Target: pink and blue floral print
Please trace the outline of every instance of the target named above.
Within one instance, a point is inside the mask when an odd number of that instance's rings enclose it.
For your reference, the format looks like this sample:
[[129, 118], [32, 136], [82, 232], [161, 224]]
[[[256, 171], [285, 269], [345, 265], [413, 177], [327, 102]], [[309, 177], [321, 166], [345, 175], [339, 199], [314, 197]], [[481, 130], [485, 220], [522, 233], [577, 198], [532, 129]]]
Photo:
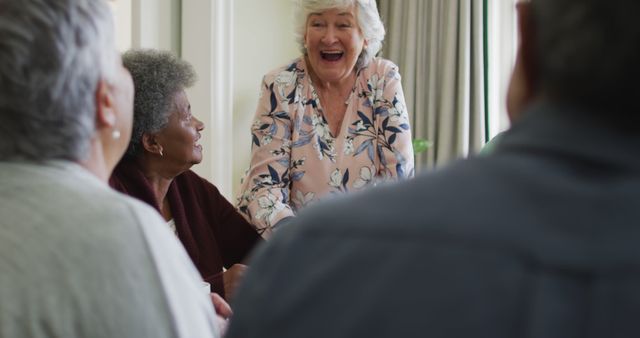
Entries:
[[296, 211], [317, 200], [334, 194], [360, 190], [380, 182], [414, 176], [414, 162], [410, 126], [397, 66], [387, 60], [376, 58], [358, 71], [355, 87], [346, 103], [347, 109], [337, 136], [332, 134], [323, 113], [323, 108], [309, 76], [304, 59], [301, 58], [266, 75], [263, 80], [260, 99], [252, 128], [252, 159], [242, 184], [241, 194], [238, 198], [238, 209], [261, 233], [263, 237], [268, 238], [277, 222], [287, 217], [294, 216]]

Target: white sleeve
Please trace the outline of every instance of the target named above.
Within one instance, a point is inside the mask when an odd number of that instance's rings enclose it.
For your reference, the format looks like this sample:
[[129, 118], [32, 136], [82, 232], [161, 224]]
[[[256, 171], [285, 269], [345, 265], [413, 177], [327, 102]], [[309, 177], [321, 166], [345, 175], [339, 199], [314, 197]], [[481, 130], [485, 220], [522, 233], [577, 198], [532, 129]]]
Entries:
[[171, 233], [155, 210], [148, 208], [137, 208], [136, 213], [143, 237], [155, 265], [173, 321], [179, 337], [219, 337], [215, 313], [209, 294], [203, 290], [201, 276], [193, 264], [184, 248], [177, 238]]

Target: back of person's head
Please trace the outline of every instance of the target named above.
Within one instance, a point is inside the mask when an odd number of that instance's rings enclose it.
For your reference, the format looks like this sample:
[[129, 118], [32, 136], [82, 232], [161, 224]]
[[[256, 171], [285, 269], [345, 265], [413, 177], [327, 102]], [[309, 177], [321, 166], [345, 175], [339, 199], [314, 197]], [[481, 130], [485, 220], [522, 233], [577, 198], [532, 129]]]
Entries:
[[88, 155], [90, 139], [94, 132], [96, 107], [95, 96], [97, 86], [100, 79], [110, 82], [115, 78], [118, 57], [115, 46], [112, 14], [104, 0], [0, 0], [0, 160], [25, 160], [34, 161], [55, 159], [80, 160]]
[[614, 119], [636, 122], [640, 120], [638, 110], [640, 103], [636, 96], [640, 88], [640, 25], [636, 24], [637, 16], [640, 11], [640, 1], [634, 0], [531, 0], [532, 10], [533, 37], [536, 63], [537, 81], [542, 94], [552, 99], [585, 105], [601, 111], [606, 110], [612, 114]]

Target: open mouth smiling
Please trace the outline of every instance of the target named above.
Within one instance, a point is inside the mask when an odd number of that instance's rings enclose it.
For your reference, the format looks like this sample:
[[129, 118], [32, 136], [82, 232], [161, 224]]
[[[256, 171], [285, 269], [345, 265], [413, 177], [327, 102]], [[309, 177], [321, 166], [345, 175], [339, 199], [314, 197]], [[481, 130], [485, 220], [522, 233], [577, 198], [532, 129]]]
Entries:
[[344, 52], [340, 51], [323, 51], [325, 52], [320, 52], [321, 57], [323, 60], [330, 61], [334, 62], [339, 60], [344, 56]]

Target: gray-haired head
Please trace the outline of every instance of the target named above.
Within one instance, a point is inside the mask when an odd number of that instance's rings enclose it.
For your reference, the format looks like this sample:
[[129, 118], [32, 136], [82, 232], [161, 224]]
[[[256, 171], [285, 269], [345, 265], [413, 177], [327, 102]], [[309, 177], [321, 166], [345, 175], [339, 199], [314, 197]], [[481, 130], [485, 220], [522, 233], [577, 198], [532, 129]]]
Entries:
[[193, 85], [196, 79], [195, 71], [191, 65], [185, 61], [178, 58], [169, 52], [149, 49], [129, 50], [122, 57], [124, 67], [128, 69], [133, 79], [135, 91], [134, 102], [134, 119], [131, 140], [126, 153], [127, 157], [135, 157], [142, 153], [142, 138], [143, 134], [155, 133], [165, 128], [168, 122], [170, 114], [174, 107], [174, 98], [177, 93]]
[[357, 22], [365, 40], [367, 41], [367, 48], [363, 49], [356, 63], [356, 67], [358, 68], [368, 65], [369, 61], [378, 54], [382, 46], [385, 34], [385, 29], [379, 14], [375, 0], [295, 0], [294, 7], [295, 32], [296, 40], [302, 53], [306, 54], [304, 38], [306, 30], [307, 19], [311, 13], [316, 13], [335, 8], [342, 9], [355, 5]]
[[531, 0], [534, 34], [534, 44], [538, 82], [542, 92], [553, 99], [590, 106], [597, 109], [616, 110], [631, 117], [640, 122], [640, 102], [637, 98], [640, 88], [640, 25], [636, 24], [637, 15], [640, 11], [640, 1], [632, 0]]
[[91, 138], [95, 131], [95, 115], [96, 111], [95, 94], [100, 78], [110, 82], [115, 77], [118, 58], [115, 45], [112, 14], [107, 4], [102, 0], [0, 0], [0, 160], [27, 160], [34, 161], [54, 159], [79, 160], [87, 157]]

